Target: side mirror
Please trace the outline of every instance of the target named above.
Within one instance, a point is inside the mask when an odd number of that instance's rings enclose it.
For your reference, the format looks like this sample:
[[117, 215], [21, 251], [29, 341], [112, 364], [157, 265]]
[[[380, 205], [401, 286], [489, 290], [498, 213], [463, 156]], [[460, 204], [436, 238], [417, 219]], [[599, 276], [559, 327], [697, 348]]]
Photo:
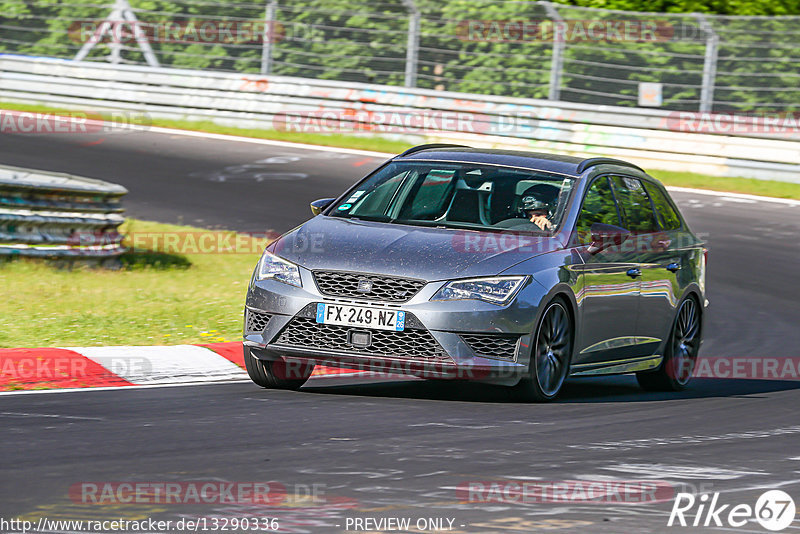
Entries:
[[310, 207], [311, 211], [314, 216], [318, 215], [332, 203], [336, 199], [332, 198], [327, 198], [323, 199], [316, 200], [310, 203]]
[[586, 250], [591, 254], [596, 254], [612, 246], [620, 246], [630, 237], [631, 233], [629, 230], [613, 225], [598, 223], [593, 223], [590, 229], [592, 241]]

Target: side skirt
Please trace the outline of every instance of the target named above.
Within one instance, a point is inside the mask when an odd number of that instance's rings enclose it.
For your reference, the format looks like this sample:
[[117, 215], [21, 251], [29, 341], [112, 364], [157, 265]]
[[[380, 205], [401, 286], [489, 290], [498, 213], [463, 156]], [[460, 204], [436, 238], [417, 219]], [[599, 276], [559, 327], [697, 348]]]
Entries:
[[652, 370], [658, 368], [661, 364], [663, 360], [663, 356], [659, 355], [652, 355], [650, 356], [633, 358], [606, 362], [573, 365], [571, 368], [570, 376], [586, 376], [605, 375], [622, 374]]

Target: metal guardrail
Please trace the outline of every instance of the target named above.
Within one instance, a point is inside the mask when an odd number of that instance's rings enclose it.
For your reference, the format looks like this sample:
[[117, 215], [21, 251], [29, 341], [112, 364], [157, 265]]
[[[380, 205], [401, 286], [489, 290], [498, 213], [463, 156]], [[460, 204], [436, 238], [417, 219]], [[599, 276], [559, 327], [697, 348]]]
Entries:
[[118, 228], [124, 221], [121, 199], [128, 191], [122, 186], [98, 180], [64, 174], [2, 166], [0, 170], [0, 256], [25, 256], [101, 260], [118, 256], [125, 251]]
[[[712, 175], [774, 179], [800, 183], [800, 130], [764, 131], [754, 118], [610, 106], [601, 106], [509, 97], [503, 97], [323, 80], [94, 63], [19, 56], [0, 56], [0, 101], [34, 102], [92, 111], [121, 110], [144, 112], [153, 117], [208, 121], [237, 127], [315, 131], [314, 119], [322, 132], [400, 137], [411, 142], [465, 141], [476, 146], [514, 148], [591, 156], [616, 156], [653, 169], [695, 172]], [[715, 127], [697, 134], [685, 126], [702, 117]]]

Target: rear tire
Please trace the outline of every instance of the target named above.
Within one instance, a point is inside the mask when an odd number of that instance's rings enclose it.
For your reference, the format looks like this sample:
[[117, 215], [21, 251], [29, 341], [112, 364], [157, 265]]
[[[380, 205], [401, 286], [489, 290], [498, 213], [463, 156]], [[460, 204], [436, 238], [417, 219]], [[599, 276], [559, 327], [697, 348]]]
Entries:
[[554, 400], [560, 391], [568, 375], [572, 356], [573, 336], [573, 321], [566, 304], [558, 297], [547, 305], [534, 332], [532, 340], [531, 354], [528, 374], [516, 387], [526, 400], [537, 402], [548, 402]]
[[249, 376], [254, 383], [264, 388], [277, 389], [297, 390], [306, 382], [313, 372], [314, 364], [288, 364], [281, 360], [276, 361], [260, 360], [253, 355], [249, 347], [244, 346], [244, 354], [245, 366]]
[[657, 371], [636, 373], [638, 384], [646, 391], [676, 392], [686, 389], [693, 373], [697, 361], [701, 338], [701, 313], [697, 300], [691, 295], [683, 301], [678, 309], [670, 336], [667, 343], [664, 360]]

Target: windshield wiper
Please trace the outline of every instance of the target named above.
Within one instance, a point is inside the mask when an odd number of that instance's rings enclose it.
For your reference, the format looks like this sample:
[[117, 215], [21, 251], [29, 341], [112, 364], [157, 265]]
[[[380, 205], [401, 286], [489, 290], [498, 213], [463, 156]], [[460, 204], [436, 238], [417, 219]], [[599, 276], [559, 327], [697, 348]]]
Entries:
[[[510, 230], [503, 228], [499, 228], [488, 226], [475, 225], [467, 223], [461, 224], [450, 222], [434, 221], [408, 220], [396, 219], [390, 222], [414, 226], [431, 227], [445, 229], [450, 229], [469, 230], [479, 232], [483, 232], [500, 233], [507, 232]], [[526, 232], [517, 232], [512, 233], [528, 233]]]
[[351, 220], [373, 222], [392, 222], [392, 220], [389, 216], [373, 215], [348, 215], [341, 217]]
[[520, 230], [512, 230], [508, 228], [500, 228], [489, 226], [483, 226], [466, 223], [462, 224], [450, 222], [401, 219], [393, 219], [389, 216], [377, 215], [347, 215], [339, 217], [354, 221], [379, 222], [390, 224], [397, 224], [409, 226], [438, 228], [443, 229], [465, 230], [478, 232], [499, 233], [508, 233], [537, 236], [546, 235], [550, 235], [546, 232], [538, 229]]

